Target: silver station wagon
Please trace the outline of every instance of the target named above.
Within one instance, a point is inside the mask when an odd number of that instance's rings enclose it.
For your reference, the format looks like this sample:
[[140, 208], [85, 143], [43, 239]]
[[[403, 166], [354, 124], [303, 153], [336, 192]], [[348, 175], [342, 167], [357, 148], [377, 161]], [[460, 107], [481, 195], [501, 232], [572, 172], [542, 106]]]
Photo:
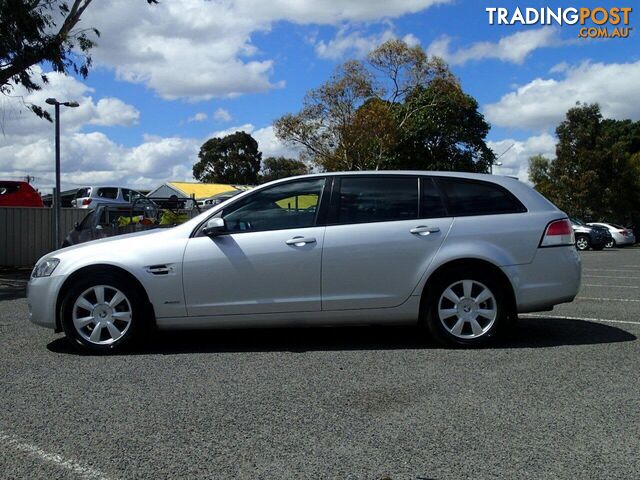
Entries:
[[547, 310], [560, 303], [572, 301], [580, 289], [581, 263], [568, 216], [527, 185], [509, 177], [446, 172], [384, 172], [310, 174], [272, 182], [239, 194], [179, 226], [94, 241], [52, 252], [38, 261], [27, 288], [31, 321], [64, 333], [75, 346], [95, 352], [116, 351], [155, 326], [161, 329], [228, 328], [363, 324], [419, 324], [423, 333], [449, 345], [476, 345], [491, 338], [520, 313]]

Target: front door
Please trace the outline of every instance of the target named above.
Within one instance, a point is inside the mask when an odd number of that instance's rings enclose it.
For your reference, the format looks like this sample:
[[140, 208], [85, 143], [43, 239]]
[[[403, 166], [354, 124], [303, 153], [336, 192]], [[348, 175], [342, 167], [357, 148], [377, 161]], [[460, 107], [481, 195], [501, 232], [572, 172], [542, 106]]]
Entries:
[[230, 205], [220, 214], [225, 221], [226, 232], [211, 238], [200, 233], [189, 240], [185, 251], [183, 272], [185, 296], [189, 316], [200, 316], [319, 311], [321, 306], [320, 290], [322, 250], [325, 226], [316, 226], [320, 200], [325, 184], [325, 178], [309, 178], [275, 185], [258, 191]]

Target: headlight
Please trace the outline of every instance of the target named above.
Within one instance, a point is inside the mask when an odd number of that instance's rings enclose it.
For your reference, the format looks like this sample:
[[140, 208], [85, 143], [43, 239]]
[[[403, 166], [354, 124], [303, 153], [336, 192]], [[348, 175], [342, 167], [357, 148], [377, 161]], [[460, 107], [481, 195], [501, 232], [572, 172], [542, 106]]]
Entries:
[[51, 275], [57, 266], [59, 264], [60, 260], [56, 258], [47, 258], [36, 265], [33, 271], [32, 276], [36, 278], [41, 277], [47, 277]]

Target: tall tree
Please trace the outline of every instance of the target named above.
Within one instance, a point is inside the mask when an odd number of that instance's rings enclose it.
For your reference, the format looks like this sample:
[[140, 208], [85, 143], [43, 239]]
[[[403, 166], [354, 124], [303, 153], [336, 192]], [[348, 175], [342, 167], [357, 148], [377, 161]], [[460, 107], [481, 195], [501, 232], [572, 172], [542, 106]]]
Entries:
[[[32, 68], [43, 62], [50, 63], [54, 71], [65, 73], [71, 72], [87, 77], [92, 62], [90, 52], [95, 45], [93, 36], [97, 38], [101, 34], [94, 28], [76, 29], [84, 12], [93, 0], [0, 0], [0, 92], [6, 95], [11, 93], [15, 85], [22, 85], [27, 91], [40, 90], [39, 80], [47, 83], [46, 74], [36, 78]], [[31, 110], [39, 116], [50, 120], [50, 116], [39, 105], [27, 105]], [[158, 0], [146, 0], [150, 5]]]
[[495, 158], [494, 152], [484, 143], [490, 127], [478, 109], [478, 103], [474, 98], [463, 92], [458, 82], [443, 78], [435, 78], [424, 87], [420, 86], [413, 89], [402, 104], [397, 107], [398, 131], [398, 142], [394, 152], [394, 165], [399, 168], [425, 170], [449, 170], [479, 172], [486, 172]]
[[193, 174], [196, 179], [203, 182], [236, 184], [243, 185], [254, 185], [258, 183], [262, 154], [258, 149], [258, 145], [255, 139], [249, 134], [243, 131], [239, 131], [221, 138], [213, 138], [206, 141], [202, 146], [198, 155], [199, 160], [193, 167]]
[[303, 161], [279, 156], [281, 157], [269, 157], [263, 161], [263, 169], [260, 178], [260, 182], [263, 183], [283, 178], [299, 175], [304, 175], [309, 173], [310, 169]]
[[[489, 127], [477, 109], [477, 101], [463, 93], [458, 82], [441, 59], [427, 56], [421, 47], [408, 45], [400, 40], [389, 40], [372, 51], [365, 62], [351, 60], [338, 67], [333, 76], [320, 87], [309, 92], [303, 102], [303, 108], [299, 113], [286, 115], [275, 122], [276, 135], [283, 141], [303, 146], [306, 154], [323, 170], [373, 170], [398, 168], [409, 164], [419, 168], [431, 168], [437, 164], [443, 169], [458, 169], [474, 171], [486, 171], [493, 155], [484, 142]], [[424, 152], [431, 152], [430, 156], [423, 158]]]
[[598, 104], [584, 104], [570, 109], [556, 130], [558, 141], [556, 147], [556, 158], [552, 160], [539, 156], [532, 157], [529, 162], [530, 170], [529, 177], [535, 188], [566, 212], [587, 221], [606, 221], [625, 224], [638, 223], [640, 219], [640, 122], [603, 119]]

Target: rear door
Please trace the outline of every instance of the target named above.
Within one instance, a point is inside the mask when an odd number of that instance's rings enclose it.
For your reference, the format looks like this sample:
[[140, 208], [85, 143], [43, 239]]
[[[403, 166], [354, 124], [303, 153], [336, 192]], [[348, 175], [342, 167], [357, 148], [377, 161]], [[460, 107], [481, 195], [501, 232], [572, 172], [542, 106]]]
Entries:
[[441, 196], [431, 178], [405, 175], [346, 175], [335, 179], [324, 244], [322, 266], [322, 310], [333, 310], [372, 308], [386, 308], [400, 305], [409, 298], [446, 236], [453, 220], [446, 215]]

